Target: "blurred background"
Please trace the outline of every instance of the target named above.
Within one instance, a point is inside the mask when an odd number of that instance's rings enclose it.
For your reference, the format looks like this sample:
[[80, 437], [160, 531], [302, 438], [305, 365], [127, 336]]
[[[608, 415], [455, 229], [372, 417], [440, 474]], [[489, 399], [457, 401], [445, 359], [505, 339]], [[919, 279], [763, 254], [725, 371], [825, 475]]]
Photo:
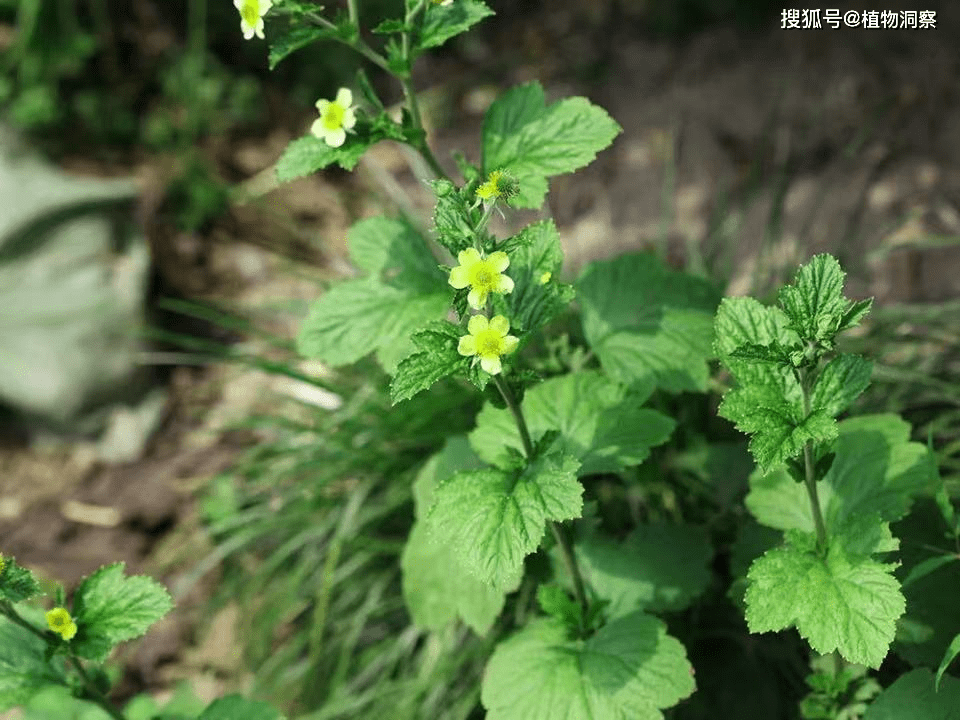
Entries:
[[[479, 718], [475, 684], [496, 634], [483, 641], [462, 628], [426, 635], [410, 625], [399, 591], [398, 559], [411, 519], [410, 480], [449, 430], [469, 428], [476, 407], [450, 386], [387, 413], [386, 380], [372, 363], [335, 372], [297, 357], [292, 342], [307, 306], [330, 280], [350, 274], [344, 238], [352, 221], [396, 209], [428, 216], [431, 201], [417, 160], [389, 142], [373, 147], [354, 174], [332, 169], [278, 188], [271, 169], [289, 141], [308, 132], [316, 100], [353, 84], [360, 57], [332, 42], [295, 53], [269, 73], [264, 41], [244, 41], [230, 0], [0, 0], [0, 550], [68, 587], [104, 563], [126, 560], [130, 571], [156, 574], [173, 590], [178, 609], [119, 659], [120, 699], [144, 690], [168, 698], [183, 679], [204, 699], [237, 687], [314, 718]], [[415, 75], [434, 152], [451, 172], [454, 149], [477, 161], [483, 112], [499, 92], [516, 83], [539, 80], [552, 100], [582, 94], [609, 111], [625, 131], [589, 168], [553, 180], [546, 210], [560, 228], [570, 277], [591, 260], [646, 249], [734, 294], [765, 298], [814, 253], [832, 251], [848, 273], [847, 296], [878, 299], [869, 322], [849, 343], [877, 361], [874, 383], [858, 409], [901, 411], [914, 425], [916, 439], [931, 443], [952, 483], [960, 472], [960, 105], [957, 45], [960, 17], [951, 3], [870, 2], [871, 10], [935, 11], [933, 29], [783, 29], [781, 0], [488, 0], [497, 15], [418, 62]], [[364, 28], [399, 14], [400, 0], [360, 0]], [[796, 672], [782, 671], [783, 698], [753, 717], [788, 717]], [[691, 467], [681, 446], [664, 457], [666, 485]], [[400, 88], [366, 68], [387, 105], [401, 100]], [[694, 701], [675, 717], [701, 717]], [[830, 6], [862, 12], [864, 3]]]

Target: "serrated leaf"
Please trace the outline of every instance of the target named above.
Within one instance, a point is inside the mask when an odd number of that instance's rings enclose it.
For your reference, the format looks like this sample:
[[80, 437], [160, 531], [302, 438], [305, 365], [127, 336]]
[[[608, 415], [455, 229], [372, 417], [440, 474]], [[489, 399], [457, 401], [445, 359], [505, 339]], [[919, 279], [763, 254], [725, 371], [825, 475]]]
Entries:
[[372, 33], [377, 34], [386, 34], [401, 33], [409, 30], [410, 29], [401, 19], [386, 19], [381, 22], [371, 30]]
[[439, 243], [449, 251], [455, 259], [462, 250], [473, 246], [474, 227], [479, 223], [482, 212], [479, 208], [471, 209], [471, 204], [465, 196], [465, 190], [456, 188], [451, 181], [441, 179], [430, 182], [436, 198], [436, 203], [433, 217], [434, 227]]
[[301, 327], [297, 340], [298, 352], [307, 357], [319, 359], [333, 366], [349, 365], [375, 350], [379, 362], [389, 372], [393, 372], [400, 361], [410, 353], [412, 346], [410, 335], [429, 321], [442, 318], [446, 312], [449, 300], [447, 292], [421, 294], [413, 290], [390, 287], [369, 278], [342, 282], [331, 288], [311, 306], [309, 315]]
[[278, 720], [283, 717], [279, 711], [267, 703], [261, 701], [249, 700], [238, 694], [231, 694], [214, 700], [200, 715], [196, 720]]
[[406, 542], [401, 559], [403, 596], [414, 622], [418, 626], [432, 630], [441, 630], [458, 617], [479, 635], [486, 635], [503, 608], [506, 593], [515, 590], [520, 578], [519, 574], [502, 589], [498, 589], [463, 568], [452, 548], [446, 544], [434, 542], [424, 522], [415, 522]]
[[348, 138], [347, 142], [339, 148], [330, 147], [323, 140], [312, 135], [307, 135], [290, 142], [276, 165], [276, 175], [279, 181], [285, 182], [311, 174], [335, 163], [346, 170], [352, 170], [368, 147], [373, 143], [364, 141], [354, 136]]
[[932, 672], [926, 668], [917, 668], [900, 676], [892, 685], [884, 690], [867, 709], [863, 720], [960, 720], [960, 680], [948, 676], [939, 689], [935, 685]]
[[0, 574], [0, 599], [15, 603], [30, 599], [42, 594], [41, 587], [32, 572], [18, 565], [13, 557], [5, 556], [0, 556], [4, 568]]
[[666, 633], [665, 624], [653, 617], [639, 612], [609, 623], [586, 641], [568, 640], [565, 625], [554, 619], [536, 620], [498, 645], [488, 663], [482, 684], [481, 699], [489, 720], [545, 720], [590, 718], [596, 720], [662, 720], [661, 709], [672, 706], [693, 692], [695, 685], [691, 668], [682, 645]]
[[789, 392], [800, 398], [800, 389], [789, 369], [756, 362], [737, 354], [737, 349], [754, 346], [787, 349], [799, 346], [799, 338], [795, 332], [789, 329], [789, 319], [779, 308], [766, 307], [751, 297], [723, 298], [718, 308], [715, 320], [715, 349], [722, 362], [727, 366], [742, 385], [771, 385], [782, 387], [790, 380], [796, 387]]
[[571, 286], [552, 280], [544, 282], [544, 277], [558, 276], [564, 259], [559, 235], [551, 219], [531, 224], [503, 243], [503, 248], [509, 248], [510, 264], [506, 272], [514, 282], [514, 289], [510, 294], [494, 297], [494, 310], [510, 318], [512, 327], [528, 333], [537, 330], [568, 308], [574, 294]]
[[575, 284], [582, 311], [584, 334], [606, 372], [614, 379], [627, 385], [653, 377], [658, 387], [671, 392], [705, 390], [708, 376], [707, 360], [712, 357], [713, 317], [719, 298], [717, 291], [702, 279], [668, 269], [652, 255], [632, 254], [588, 265]]
[[[44, 657], [47, 645], [41, 637], [0, 616], [0, 712], [25, 703], [39, 691], [51, 685], [66, 685], [63, 659], [58, 657], [48, 662]], [[17, 608], [18, 613], [40, 630], [46, 627], [43, 612], [38, 609], [21, 606]]]
[[838, 331], [841, 321], [851, 304], [843, 297], [843, 283], [845, 275], [836, 259], [828, 254], [820, 254], [812, 258], [807, 265], [801, 266], [794, 279], [794, 284], [782, 287], [779, 293], [779, 301], [790, 320], [792, 328], [806, 341], [820, 341], [832, 338]]
[[481, 581], [502, 589], [515, 580], [522, 567], [524, 557], [538, 549], [548, 519], [559, 521], [580, 517], [583, 487], [575, 478], [579, 463], [568, 457], [539, 458], [516, 479], [509, 473], [494, 469], [462, 472], [441, 483], [435, 490], [434, 503], [427, 517], [429, 531], [436, 542], [449, 545], [462, 566]]
[[837, 332], [842, 332], [858, 325], [864, 316], [869, 313], [873, 303], [873, 298], [854, 302], [842, 317]]
[[269, 67], [272, 71], [278, 63], [294, 52], [316, 41], [335, 38], [349, 40], [355, 37], [358, 31], [346, 14], [342, 14], [334, 20], [334, 27], [330, 28], [314, 24], [302, 17], [309, 12], [316, 12], [320, 8], [314, 7], [308, 10], [303, 6], [293, 6], [291, 14], [293, 18], [278, 32], [273, 29], [280, 26], [271, 22], [269, 61]]
[[603, 110], [581, 97], [568, 98], [546, 107], [543, 88], [534, 82], [511, 88], [492, 104], [485, 115], [482, 142], [482, 163], [484, 176], [497, 169], [509, 170], [519, 180], [519, 194], [510, 204], [519, 208], [537, 208], [542, 205], [547, 189], [547, 178], [559, 174], [571, 172], [591, 162], [598, 152], [606, 148], [621, 131], [620, 126]]
[[172, 601], [166, 589], [151, 578], [144, 576], [124, 576], [125, 563], [116, 563], [101, 568], [83, 580], [73, 596], [73, 615], [79, 631], [70, 643], [71, 650], [81, 657], [99, 661], [103, 660], [116, 644], [141, 636], [171, 609]]
[[872, 363], [857, 355], [842, 354], [835, 357], [822, 368], [811, 392], [811, 408], [822, 410], [834, 417], [847, 408], [869, 385], [873, 367]]
[[480, 469], [485, 464], [473, 451], [466, 436], [457, 435], [448, 438], [442, 449], [427, 461], [418, 473], [413, 485], [414, 507], [414, 514], [417, 519], [424, 519], [433, 504], [433, 497], [436, 486], [460, 471]]
[[414, 344], [422, 350], [414, 353], [400, 362], [392, 379], [390, 387], [391, 401], [395, 404], [431, 387], [434, 383], [445, 377], [465, 371], [470, 361], [457, 352], [457, 345], [461, 332], [460, 328], [448, 322], [431, 324], [427, 329], [415, 333], [412, 338]]
[[485, 18], [495, 14], [493, 10], [479, 0], [458, 0], [449, 5], [434, 5], [428, 4], [423, 22], [414, 44], [415, 53], [444, 44], [448, 39], [464, 32]]
[[782, 630], [794, 625], [817, 653], [826, 654], [837, 650], [847, 661], [878, 668], [886, 655], [895, 633], [896, 621], [904, 613], [905, 601], [895, 578], [891, 574], [895, 566], [878, 562], [863, 556], [849, 557], [842, 543], [831, 543], [826, 558], [822, 558], [815, 552], [813, 535], [790, 531], [786, 544], [768, 552], [754, 562], [748, 574], [749, 585], [745, 595], [749, 631], [757, 633]]
[[[599, 372], [591, 371], [565, 375], [542, 382], [529, 390], [521, 405], [532, 438], [536, 440], [551, 429], [561, 433], [553, 447], [576, 458], [581, 462], [580, 475], [617, 471], [640, 463], [648, 457], [650, 448], [661, 444], [668, 439], [675, 425], [673, 420], [653, 410], [640, 407], [644, 396], [632, 394], [624, 387], [612, 382]], [[491, 464], [506, 467], [509, 461], [509, 449], [522, 451], [523, 445], [511, 412], [506, 409], [499, 410], [487, 404], [477, 417], [477, 428], [469, 435], [471, 444], [479, 456]]]
[[544, 613], [560, 621], [568, 628], [573, 630], [579, 627], [582, 620], [582, 610], [580, 606], [562, 587], [552, 584], [547, 584], [538, 586], [537, 599], [541, 609]]
[[593, 537], [577, 544], [575, 550], [585, 579], [602, 599], [609, 600], [608, 618], [620, 617], [640, 609], [656, 612], [678, 611], [686, 607], [705, 590], [712, 576], [708, 566], [714, 553], [704, 528], [694, 526], [657, 523], [639, 526], [622, 544], [602, 537]]

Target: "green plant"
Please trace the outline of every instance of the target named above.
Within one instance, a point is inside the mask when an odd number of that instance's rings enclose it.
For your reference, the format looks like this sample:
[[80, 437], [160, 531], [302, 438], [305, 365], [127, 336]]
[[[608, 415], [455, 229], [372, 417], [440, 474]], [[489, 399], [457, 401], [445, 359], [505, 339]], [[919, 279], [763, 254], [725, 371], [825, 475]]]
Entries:
[[[381, 393], [358, 394], [352, 411], [328, 416], [330, 435], [305, 421], [286, 424], [307, 443], [287, 439], [252, 449], [242, 499], [233, 481], [219, 481], [205, 508], [222, 557], [256, 542], [269, 542], [256, 586], [281, 585], [286, 601], [263, 621], [269, 627], [294, 627], [299, 634], [267, 669], [279, 685], [298, 686], [295, 709], [309, 717], [468, 718], [483, 709], [490, 720], [697, 717], [695, 664], [706, 635], [733, 635], [744, 618], [751, 634], [796, 629], [817, 659], [791, 634], [763, 646], [806, 682], [776, 714], [814, 718], [941, 718], [959, 706], [960, 680], [946, 673], [960, 646], [944, 621], [907, 602], [907, 590], [956, 570], [958, 519], [930, 448], [910, 439], [910, 426], [895, 414], [865, 414], [839, 420], [871, 382], [871, 362], [841, 349], [842, 334], [862, 321], [873, 303], [843, 297], [843, 271], [831, 255], [815, 255], [779, 293], [778, 308], [748, 298], [724, 298], [708, 283], [639, 253], [592, 264], [570, 285], [561, 276], [563, 257], [557, 228], [542, 219], [503, 239], [490, 230], [494, 212], [541, 207], [553, 176], [583, 167], [616, 138], [618, 123], [583, 97], [549, 103], [536, 82], [509, 89], [485, 113], [479, 162], [455, 156], [459, 176], [449, 175], [428, 144], [411, 75], [415, 59], [492, 13], [481, 0], [405, 0], [402, 17], [383, 21], [369, 32], [387, 38], [379, 47], [362, 32], [357, 0], [335, 14], [304, 0], [237, 0], [244, 34], [269, 39], [271, 67], [313, 41], [338, 41], [396, 80], [405, 98], [400, 118], [391, 115], [363, 72], [357, 75], [357, 98], [347, 87], [317, 102], [318, 115], [308, 135], [291, 143], [276, 166], [278, 178], [288, 180], [335, 164], [352, 170], [368, 147], [384, 139], [404, 143], [424, 157], [436, 201], [429, 238], [408, 218], [371, 217], [355, 224], [348, 234], [349, 255], [362, 276], [335, 284], [313, 304], [297, 338], [299, 352], [338, 368], [372, 355], [389, 376], [390, 410]], [[710, 389], [724, 390], [719, 414], [751, 437], [745, 516], [741, 502], [739, 447], [702, 417]], [[390, 589], [399, 551], [404, 604], [417, 627], [386, 644], [368, 636], [392, 632]], [[464, 651], [463, 666], [471, 670], [454, 695], [432, 684], [440, 653]], [[412, 482], [413, 525], [405, 515], [414, 459], [391, 464], [400, 453], [433, 451]], [[330, 644], [330, 617], [345, 618], [360, 605], [360, 619]], [[732, 667], [766, 677], [762, 660], [740, 657]], [[370, 439], [394, 441], [395, 455], [366, 451]], [[489, 642], [471, 647], [459, 622]], [[909, 552], [922, 533], [930, 558]], [[760, 642], [743, 635], [748, 656]], [[363, 475], [364, 460], [384, 462]], [[904, 539], [902, 569], [893, 557]], [[77, 613], [78, 638], [88, 619]], [[364, 508], [375, 487], [383, 494]], [[728, 373], [712, 373], [717, 358]]]

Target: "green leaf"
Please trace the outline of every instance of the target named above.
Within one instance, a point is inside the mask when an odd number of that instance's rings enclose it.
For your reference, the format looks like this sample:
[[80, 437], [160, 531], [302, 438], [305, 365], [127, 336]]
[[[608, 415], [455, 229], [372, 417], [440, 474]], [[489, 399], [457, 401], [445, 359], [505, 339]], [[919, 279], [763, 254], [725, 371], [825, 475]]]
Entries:
[[542, 327], [555, 317], [567, 309], [574, 296], [572, 287], [550, 278], [559, 275], [563, 257], [559, 235], [552, 221], [548, 220], [531, 224], [503, 243], [501, 250], [510, 247], [510, 265], [506, 272], [516, 285], [509, 295], [494, 296], [494, 311], [510, 317], [511, 327], [530, 333]]
[[31, 697], [29, 701], [24, 704], [22, 717], [26, 720], [111, 720], [111, 715], [105, 710], [91, 701], [78, 698], [73, 696], [69, 688], [59, 685], [51, 685], [44, 688]]
[[842, 543], [831, 543], [826, 558], [822, 558], [815, 552], [813, 535], [792, 531], [787, 534], [787, 543], [766, 553], [754, 562], [748, 574], [749, 585], [745, 597], [747, 608], [746, 617], [750, 631], [756, 633], [782, 630], [794, 625], [817, 653], [826, 654], [837, 650], [848, 661], [876, 668], [881, 664], [894, 637], [896, 621], [904, 612], [905, 601], [896, 580], [891, 574], [895, 566], [877, 562], [861, 555], [850, 556]]
[[790, 320], [792, 328], [806, 341], [817, 342], [830, 341], [838, 332], [843, 322], [857, 322], [869, 308], [861, 303], [855, 306], [843, 296], [843, 283], [845, 275], [836, 259], [828, 254], [821, 254], [812, 258], [809, 263], [798, 270], [793, 285], [784, 286], [779, 292], [779, 301]]
[[390, 389], [392, 405], [407, 399], [428, 388], [441, 379], [459, 372], [465, 373], [470, 363], [469, 359], [458, 354], [457, 349], [458, 339], [463, 333], [459, 327], [448, 322], [437, 322], [413, 335], [412, 340], [422, 350], [408, 356], [400, 362], [392, 379]]
[[775, 367], [745, 356], [751, 348], [761, 347], [777, 352], [797, 347], [800, 341], [796, 333], [789, 329], [789, 319], [779, 308], [765, 307], [752, 297], [735, 297], [722, 299], [717, 311], [715, 321], [715, 349], [722, 362], [727, 366], [742, 385], [776, 384], [779, 388], [788, 377], [796, 387], [791, 393], [800, 398], [800, 388], [795, 382], [792, 371], [786, 368]]
[[672, 706], [693, 692], [695, 683], [683, 646], [667, 633], [664, 623], [644, 613], [635, 613], [609, 623], [586, 641], [568, 639], [565, 625], [554, 619], [536, 620], [497, 646], [486, 668], [481, 691], [481, 700], [487, 711], [487, 720], [555, 720], [559, 718], [605, 720], [660, 720], [663, 716], [660, 710]]
[[[327, 39], [336, 39], [350, 41], [357, 36], [358, 30], [346, 14], [340, 14], [333, 22], [335, 27], [329, 28], [320, 26], [303, 17], [308, 12], [318, 12], [319, 7], [309, 8], [305, 5], [290, 7], [290, 19], [279, 23], [271, 23], [269, 38], [269, 67], [272, 71], [278, 63], [294, 52], [316, 41]], [[282, 28], [277, 33], [274, 28]]]
[[[580, 460], [580, 476], [615, 471], [642, 463], [649, 455], [650, 448], [666, 442], [676, 425], [673, 420], [653, 410], [639, 407], [647, 396], [629, 392], [627, 388], [612, 382], [599, 372], [590, 371], [564, 375], [544, 381], [529, 390], [521, 404], [531, 437], [536, 440], [548, 431], [557, 430], [561, 434], [553, 447]], [[506, 468], [510, 462], [510, 450], [523, 451], [523, 444], [511, 412], [507, 409], [497, 409], [487, 404], [477, 417], [477, 427], [470, 435], [470, 442], [479, 456], [491, 464]]]
[[928, 558], [914, 566], [904, 578], [902, 584], [904, 590], [914, 583], [941, 568], [960, 560], [960, 555], [954, 554], [946, 554]]
[[459, 471], [474, 470], [484, 467], [484, 462], [473, 452], [466, 435], [457, 435], [448, 438], [441, 450], [430, 458], [421, 469], [414, 482], [413, 489], [415, 517], [419, 519], [425, 518], [433, 504], [434, 490], [439, 483], [450, 478]]
[[936, 675], [935, 687], [939, 692], [940, 683], [945, 672], [954, 659], [960, 654], [960, 634], [957, 634], [951, 641], [939, 666]]
[[873, 364], [857, 355], [841, 354], [832, 359], [821, 371], [811, 392], [811, 408], [822, 410], [834, 417], [847, 408], [869, 385]]
[[[25, 703], [38, 692], [51, 685], [66, 685], [66, 680], [63, 658], [57, 657], [48, 662], [45, 657], [46, 641], [0, 615], [0, 712]], [[39, 629], [46, 629], [43, 612], [36, 608], [18, 607], [17, 611], [25, 619]]]
[[15, 603], [30, 599], [42, 594], [41, 587], [32, 572], [18, 565], [13, 557], [5, 556], [0, 556], [3, 564], [3, 569], [0, 573], [0, 599]]
[[81, 657], [102, 662], [116, 644], [141, 636], [170, 610], [172, 602], [169, 594], [163, 586], [147, 576], [124, 576], [124, 563], [117, 563], [103, 567], [82, 581], [73, 598], [73, 615], [78, 628], [77, 634], [70, 643], [71, 650]]
[[414, 623], [420, 627], [437, 631], [442, 629], [458, 617], [479, 635], [483, 636], [489, 631], [504, 606], [506, 592], [512, 592], [519, 585], [520, 575], [500, 590], [483, 581], [463, 567], [451, 546], [434, 541], [424, 522], [414, 522], [401, 558], [403, 596]]
[[462, 250], [473, 246], [474, 228], [480, 221], [482, 211], [479, 207], [471, 209], [472, 202], [467, 193], [468, 187], [458, 188], [448, 180], [441, 179], [429, 182], [437, 199], [433, 217], [435, 230], [439, 243], [449, 251], [455, 259]]
[[839, 325], [837, 332], [842, 332], [858, 325], [862, 319], [870, 310], [873, 303], [873, 298], [854, 302], [844, 314]]
[[426, 293], [433, 292], [442, 287], [445, 279], [422, 236], [407, 221], [381, 216], [376, 216], [355, 223], [348, 232], [347, 243], [351, 260], [356, 267], [385, 284]]
[[503, 471], [493, 469], [461, 472], [440, 484], [434, 492], [434, 504], [427, 517], [429, 530], [436, 542], [449, 545], [463, 567], [484, 582], [501, 589], [515, 581], [521, 570], [524, 557], [538, 549], [548, 519], [559, 521], [580, 517], [583, 487], [575, 478], [579, 464], [573, 458], [552, 456], [536, 460], [517, 478]]
[[656, 524], [639, 526], [622, 544], [602, 537], [593, 537], [577, 544], [575, 550], [584, 578], [602, 599], [609, 600], [608, 617], [621, 617], [639, 609], [657, 612], [679, 611], [685, 608], [706, 589], [712, 576], [709, 567], [714, 552], [705, 531], [702, 527], [687, 525]]
[[377, 359], [388, 372], [392, 372], [401, 360], [409, 354], [412, 346], [410, 335], [428, 322], [443, 317], [448, 307], [449, 295], [445, 292], [425, 295], [412, 290], [406, 290], [380, 284], [375, 279], [345, 281], [334, 286], [312, 305], [308, 318], [304, 321], [297, 339], [298, 352], [307, 357], [317, 358], [335, 367], [355, 362], [372, 351], [377, 352]]
[[917, 668], [900, 676], [891, 686], [884, 690], [867, 709], [863, 720], [960, 720], [960, 680], [948, 676], [940, 689], [935, 686], [933, 675], [928, 668]]
[[276, 164], [276, 174], [279, 181], [284, 182], [308, 175], [335, 163], [346, 170], [352, 170], [368, 147], [373, 144], [351, 135], [340, 148], [330, 147], [325, 141], [312, 135], [308, 135], [291, 141]]
[[569, 630], [573, 631], [577, 629], [582, 621], [582, 608], [561, 586], [552, 584], [539, 585], [537, 592], [537, 600], [544, 613], [562, 622]]
[[377, 34], [389, 34], [400, 33], [411, 30], [401, 19], [386, 19], [381, 22], [371, 30], [372, 33]]
[[901, 519], [908, 511], [915, 496], [934, 492], [938, 482], [935, 457], [924, 445], [910, 441], [910, 425], [896, 415], [880, 414], [849, 418], [840, 424], [841, 434], [836, 446], [836, 457], [824, 480], [834, 492], [824, 505], [825, 518], [831, 527], [842, 527], [848, 518], [878, 514], [884, 520], [890, 522]]
[[237, 694], [231, 694], [214, 700], [200, 715], [196, 720], [279, 720], [282, 716], [280, 712], [266, 702], [249, 700]]
[[547, 177], [571, 172], [591, 162], [598, 152], [606, 148], [621, 131], [620, 126], [603, 110], [581, 97], [568, 98], [547, 107], [543, 90], [539, 83], [533, 82], [512, 88], [494, 102], [485, 115], [482, 138], [483, 176], [497, 169], [507, 169], [519, 180], [519, 195], [510, 203], [517, 208], [537, 208], [542, 205], [547, 189]]
[[422, 26], [414, 44], [414, 55], [426, 49], [440, 46], [450, 38], [462, 33], [485, 18], [496, 14], [488, 6], [479, 0], [458, 0], [447, 6], [433, 5], [427, 0], [428, 4]]
[[713, 317], [719, 298], [715, 289], [702, 279], [668, 269], [653, 255], [632, 254], [588, 265], [575, 285], [582, 310], [584, 334], [606, 372], [614, 379], [625, 384], [654, 379], [658, 387], [670, 392], [701, 391], [706, 389], [708, 374], [707, 360], [712, 357]]

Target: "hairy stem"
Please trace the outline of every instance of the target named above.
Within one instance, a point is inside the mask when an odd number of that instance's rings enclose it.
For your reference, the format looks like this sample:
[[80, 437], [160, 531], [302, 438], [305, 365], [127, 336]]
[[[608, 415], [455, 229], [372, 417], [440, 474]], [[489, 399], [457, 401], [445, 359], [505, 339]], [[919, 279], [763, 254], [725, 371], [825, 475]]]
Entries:
[[[581, 608], [581, 632], [585, 629], [582, 624], [589, 607], [581, 573], [573, 551], [573, 546], [560, 524], [554, 521], [547, 522], [560, 550], [565, 567], [573, 583], [574, 593], [577, 601]], [[499, 376], [493, 376], [494, 381], [508, 407], [513, 415], [519, 431], [526, 455], [528, 459], [533, 457], [534, 450], [527, 425], [521, 409], [508, 386]]]
[[[824, 553], [827, 547], [827, 533], [817, 490], [817, 481], [813, 459], [813, 448], [812, 441], [808, 441], [803, 449], [805, 476], [805, 484], [809, 497], [817, 535], [817, 547], [819, 552]], [[810, 390], [812, 375], [809, 371], [803, 370], [800, 376], [805, 416], [809, 416], [811, 408], [810, 401]]]

